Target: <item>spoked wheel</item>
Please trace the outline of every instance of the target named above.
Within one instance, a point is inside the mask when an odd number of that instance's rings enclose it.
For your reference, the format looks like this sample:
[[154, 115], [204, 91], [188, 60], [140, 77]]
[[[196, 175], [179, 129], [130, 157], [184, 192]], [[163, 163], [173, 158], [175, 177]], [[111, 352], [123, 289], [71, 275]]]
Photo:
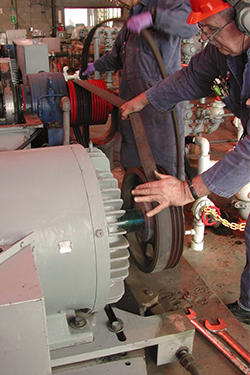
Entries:
[[[158, 214], [148, 219], [144, 214], [144, 224], [138, 231], [131, 233], [127, 233], [127, 238], [130, 244], [130, 249], [131, 255], [139, 269], [145, 273], [158, 272], [168, 268], [172, 268], [177, 265], [182, 255], [184, 246], [184, 234], [185, 236], [183, 207], [167, 207]], [[126, 210], [133, 209], [139, 209], [144, 213], [153, 208], [153, 204], [148, 202], [144, 203], [135, 203], [131, 191], [139, 184], [147, 182], [143, 169], [140, 167], [138, 168], [129, 168], [125, 174], [122, 185], [122, 198], [124, 202], [123, 208]], [[163, 167], [157, 167], [160, 173], [168, 174]]]

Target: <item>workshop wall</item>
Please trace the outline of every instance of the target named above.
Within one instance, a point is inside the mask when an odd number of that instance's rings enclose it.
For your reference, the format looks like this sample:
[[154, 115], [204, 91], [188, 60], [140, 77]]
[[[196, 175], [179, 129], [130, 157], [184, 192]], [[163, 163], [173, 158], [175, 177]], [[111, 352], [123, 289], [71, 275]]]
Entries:
[[114, 7], [107, 2], [107, 0], [85, 0], [84, 2], [79, 0], [33, 0], [29, 1], [25, 0], [1, 0], [0, 9], [0, 32], [6, 32], [6, 30], [21, 29], [26, 29], [28, 37], [31, 28], [39, 30], [44, 30], [46, 36], [56, 36], [56, 29], [53, 25], [60, 26], [58, 24], [58, 13], [61, 9], [62, 21], [63, 23], [64, 7], [77, 8], [83, 7], [90, 8], [101, 8]]

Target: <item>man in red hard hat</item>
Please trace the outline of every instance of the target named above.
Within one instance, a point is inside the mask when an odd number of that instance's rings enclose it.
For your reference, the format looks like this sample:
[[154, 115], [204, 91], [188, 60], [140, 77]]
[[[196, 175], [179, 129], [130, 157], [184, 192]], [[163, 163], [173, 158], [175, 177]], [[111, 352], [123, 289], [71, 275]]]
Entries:
[[[208, 42], [205, 48], [199, 53], [192, 57], [189, 65], [161, 81], [145, 92], [120, 107], [122, 118], [126, 119], [130, 113], [139, 111], [150, 102], [157, 110], [166, 111], [170, 110], [179, 102], [186, 100], [193, 100], [208, 96], [215, 90], [230, 111], [240, 119], [244, 129], [243, 137], [237, 144], [235, 148], [208, 170], [197, 176], [191, 181], [180, 181], [173, 177], [155, 172], [156, 181], [137, 186], [132, 193], [136, 202], [158, 202], [159, 204], [146, 215], [152, 216], [168, 206], [181, 206], [191, 202], [200, 197], [213, 193], [226, 198], [230, 198], [250, 182], [250, 29], [250, 4], [243, 1], [231, 0], [233, 6], [222, 0], [191, 0], [192, 11], [189, 16], [187, 22], [191, 24], [198, 23], [202, 39]], [[240, 297], [236, 302], [226, 305], [239, 321], [250, 324], [250, 214], [245, 227], [246, 252], [247, 262], [241, 277]]]
[[202, 1], [190, 0], [192, 11], [189, 16], [187, 20], [187, 23], [192, 24], [198, 23], [204, 19], [209, 17], [226, 9], [230, 8], [230, 4], [225, 1], [215, 0], [209, 1], [205, 0]]

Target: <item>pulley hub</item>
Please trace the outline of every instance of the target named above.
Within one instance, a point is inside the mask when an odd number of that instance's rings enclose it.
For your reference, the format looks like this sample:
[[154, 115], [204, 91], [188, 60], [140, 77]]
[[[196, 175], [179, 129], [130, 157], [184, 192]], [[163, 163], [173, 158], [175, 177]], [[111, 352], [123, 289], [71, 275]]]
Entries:
[[[185, 236], [183, 211], [182, 207], [168, 207], [150, 219], [146, 217], [146, 212], [153, 208], [152, 204], [148, 203], [139, 205], [135, 203], [131, 192], [136, 186], [147, 181], [142, 167], [138, 168], [130, 168], [126, 173], [123, 180], [122, 189], [122, 198], [124, 202], [123, 208], [127, 211], [139, 208], [144, 217], [144, 222], [131, 233], [127, 233], [127, 237], [130, 244], [130, 251], [133, 258], [139, 269], [145, 273], [158, 272], [164, 269], [176, 266], [180, 259], [184, 248], [184, 234]], [[166, 172], [162, 167], [158, 167], [159, 171], [166, 174]]]

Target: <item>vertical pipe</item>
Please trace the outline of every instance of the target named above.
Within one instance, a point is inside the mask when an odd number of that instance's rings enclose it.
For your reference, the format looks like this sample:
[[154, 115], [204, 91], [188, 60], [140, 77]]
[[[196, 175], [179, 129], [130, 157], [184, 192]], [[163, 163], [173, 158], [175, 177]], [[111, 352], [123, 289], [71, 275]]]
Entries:
[[71, 108], [70, 103], [70, 99], [67, 97], [63, 97], [61, 100], [60, 105], [62, 109], [63, 113], [63, 145], [68, 145], [70, 142], [70, 112]]
[[[195, 144], [199, 146], [200, 150], [200, 154], [198, 164], [198, 174], [200, 174], [209, 168], [210, 168], [210, 156], [209, 152], [210, 150], [210, 146], [209, 142], [206, 138], [202, 137], [199, 137], [195, 138]], [[205, 225], [202, 221], [200, 217], [200, 219], [194, 218], [194, 223], [193, 221], [195, 233], [192, 238], [190, 245], [190, 249], [193, 250], [198, 251], [202, 251], [204, 248], [204, 239]]]
[[201, 219], [197, 220], [195, 217], [193, 222], [194, 228], [194, 230], [195, 232], [192, 238], [190, 245], [190, 250], [198, 251], [202, 251], [204, 248], [204, 236], [205, 226]]
[[[100, 31], [101, 33], [100, 29], [96, 31], [94, 37], [93, 36], [94, 44], [94, 61], [96, 61], [100, 56], [99, 52], [100, 42]], [[100, 73], [97, 71], [95, 71], [94, 76], [95, 79], [100, 79]]]
[[210, 156], [209, 152], [210, 150], [210, 146], [209, 142], [206, 138], [202, 137], [198, 137], [196, 138], [195, 139], [195, 144], [199, 146], [200, 150], [200, 153], [198, 165], [198, 174], [200, 174], [210, 168]]
[[52, 23], [52, 32], [51, 36], [54, 37], [56, 37], [56, 17], [55, 8], [55, 4], [54, 0], [51, 0], [51, 7]]

